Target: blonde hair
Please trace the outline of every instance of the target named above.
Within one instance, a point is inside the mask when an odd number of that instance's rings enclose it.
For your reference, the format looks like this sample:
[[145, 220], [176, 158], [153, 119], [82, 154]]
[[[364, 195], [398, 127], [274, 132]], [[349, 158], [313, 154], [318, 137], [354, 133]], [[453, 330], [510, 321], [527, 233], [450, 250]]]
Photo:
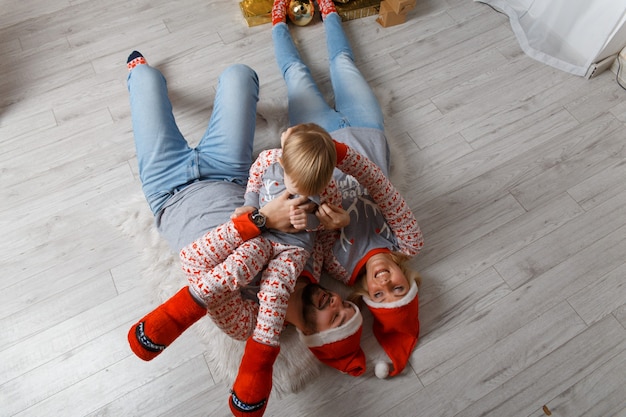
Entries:
[[[419, 287], [421, 284], [421, 275], [416, 271], [410, 268], [408, 264], [410, 257], [400, 252], [390, 252], [391, 259], [399, 266], [408, 281], [409, 287], [410, 287], [414, 281]], [[366, 274], [366, 270], [364, 267], [355, 280], [353, 291], [348, 298], [352, 302], [356, 303], [363, 297], [369, 297], [369, 294], [367, 286], [367, 281], [365, 278]]]
[[337, 159], [335, 144], [329, 133], [317, 124], [307, 123], [292, 127], [289, 136], [285, 138], [282, 148], [281, 164], [286, 175], [288, 175], [300, 191], [308, 195], [316, 195], [321, 193], [331, 180]]

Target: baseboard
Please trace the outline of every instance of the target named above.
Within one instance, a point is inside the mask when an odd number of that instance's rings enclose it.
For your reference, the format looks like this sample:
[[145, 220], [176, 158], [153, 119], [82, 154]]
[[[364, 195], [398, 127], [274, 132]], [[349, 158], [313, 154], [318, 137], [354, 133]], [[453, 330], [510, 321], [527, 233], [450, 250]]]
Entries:
[[586, 79], [590, 79], [595, 77], [610, 68], [612, 69], [612, 67], [616, 61], [617, 54], [614, 54], [596, 63], [593, 63], [589, 68], [585, 77]]

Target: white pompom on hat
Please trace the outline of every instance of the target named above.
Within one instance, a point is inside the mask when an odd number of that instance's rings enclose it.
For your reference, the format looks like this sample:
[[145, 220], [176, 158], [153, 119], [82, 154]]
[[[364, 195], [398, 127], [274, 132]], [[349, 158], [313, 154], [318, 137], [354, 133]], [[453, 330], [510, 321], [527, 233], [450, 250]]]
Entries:
[[[375, 303], [367, 297], [362, 298], [373, 316], [373, 332], [377, 340], [392, 361], [393, 368], [388, 371], [388, 376], [394, 376], [400, 373], [404, 369], [417, 342], [419, 334], [418, 303], [418, 289], [417, 284], [413, 282], [409, 291], [403, 298], [391, 303]], [[380, 378], [386, 377], [381, 365], [377, 365], [378, 371], [376, 375]]]
[[342, 372], [354, 376], [358, 376], [364, 373], [366, 368], [366, 361], [364, 353], [360, 345], [363, 319], [359, 309], [355, 304], [349, 302], [357, 313], [349, 320], [341, 326], [310, 335], [305, 335], [300, 332], [300, 337], [309, 349], [321, 362]]

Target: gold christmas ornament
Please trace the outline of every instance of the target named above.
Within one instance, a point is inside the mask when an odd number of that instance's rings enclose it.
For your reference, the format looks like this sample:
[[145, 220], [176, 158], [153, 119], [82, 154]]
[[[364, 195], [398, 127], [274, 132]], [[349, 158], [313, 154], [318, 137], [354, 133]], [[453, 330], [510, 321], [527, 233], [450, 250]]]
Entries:
[[288, 11], [288, 16], [291, 21], [296, 25], [300, 26], [304, 26], [310, 23], [313, 18], [314, 14], [314, 5], [312, 0], [291, 0], [289, 4]]

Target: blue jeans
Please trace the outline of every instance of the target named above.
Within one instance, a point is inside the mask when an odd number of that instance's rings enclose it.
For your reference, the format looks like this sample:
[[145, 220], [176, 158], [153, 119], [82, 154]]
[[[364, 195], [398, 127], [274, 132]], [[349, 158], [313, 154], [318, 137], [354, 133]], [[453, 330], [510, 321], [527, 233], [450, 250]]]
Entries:
[[130, 97], [130, 106], [140, 178], [144, 194], [154, 215], [158, 212], [168, 198], [187, 185], [197, 181], [209, 180], [237, 182], [242, 185], [246, 184], [252, 159], [254, 135], [259, 88], [258, 75], [250, 67], [240, 64], [229, 66], [220, 76], [214, 101], [213, 111], [207, 128], [197, 147], [191, 149], [177, 126], [167, 91], [166, 80], [159, 70], [148, 65], [139, 65], [130, 72], [127, 80]]
[[277, 63], [287, 85], [288, 95], [289, 119], [291, 125], [309, 122], [316, 123], [330, 132], [346, 127], [366, 127], [384, 130], [382, 111], [375, 95], [355, 64], [352, 50], [342, 27], [341, 19], [337, 13], [330, 13], [324, 21], [329, 59], [330, 76], [335, 99], [335, 109], [329, 106], [312, 77], [308, 67], [304, 64], [294, 43], [286, 23], [280, 23], [271, 28]]

